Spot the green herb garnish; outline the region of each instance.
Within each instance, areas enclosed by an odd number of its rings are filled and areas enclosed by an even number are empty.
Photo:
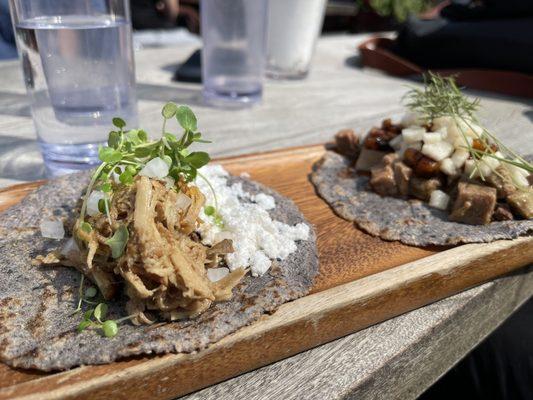
[[[480,124],[475,114],[479,108],[480,100],[476,99],[471,100],[464,95],[456,83],[454,77],[442,77],[431,72],[424,76],[425,85],[423,89],[413,88],[405,95],[406,105],[409,109],[425,118],[428,122],[438,117],[452,117],[464,138],[465,146],[474,161],[475,167],[471,175],[472,177],[477,172],[482,180],[486,180],[480,168],[480,160],[485,156],[497,159],[501,162],[516,166],[533,174],[533,165],[505,145],[493,134]],[[476,138],[480,143],[483,150],[473,147],[468,141],[464,126],[475,132]],[[481,133],[477,133],[473,125],[479,126]],[[502,157],[496,154],[498,151],[506,157]],[[498,150],[494,150],[492,145],[496,145]]]
[[[98,206],[99,211],[107,216],[110,226],[115,227],[109,214],[110,204],[116,184],[115,179],[117,175],[120,183],[126,185],[132,185],[135,177],[149,161],[157,157],[165,161],[169,167],[168,175],[176,181],[183,180],[187,182],[194,181],[198,175],[198,170],[210,161],[210,157],[206,152],[198,151],[190,152],[189,147],[194,143],[210,143],[202,139],[202,134],[197,131],[197,118],[189,107],[172,103],[166,103],[161,112],[163,119],[161,140],[149,141],[146,131],[135,129],[125,130],[126,122],[119,118],[113,118],[113,125],[117,128],[109,133],[108,146],[99,148],[99,157],[102,162],[91,177],[80,212],[80,228],[87,233],[91,233],[92,227],[85,220],[88,198],[92,192],[96,188],[104,193],[104,198],[99,201]],[[123,254],[129,235],[126,226],[119,226],[114,233],[105,243],[111,248],[113,258],[118,258]],[[183,133],[179,137],[166,131],[168,120],[175,118],[183,129]],[[221,223],[221,217],[215,212],[215,223]],[[217,210],[216,195],[209,184],[215,198],[215,207]]]
[[[136,316],[134,315],[129,316],[115,320],[104,320],[107,314],[108,308],[107,304],[103,303],[99,303],[96,307],[85,312],[83,316],[83,319],[79,324],[77,329],[80,333],[87,329],[92,328],[101,330],[104,336],[108,337],[112,337],[116,336],[119,330],[119,324]]]
[[[129,238],[129,233],[127,227],[124,225],[120,225],[118,229],[114,232],[113,236],[104,242],[111,248],[113,259],[117,259],[121,257],[123,253]]]

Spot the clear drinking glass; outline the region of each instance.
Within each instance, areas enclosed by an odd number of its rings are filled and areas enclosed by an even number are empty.
[[[31,101],[32,114],[43,156],[48,167],[57,169],[59,173],[87,167],[98,162],[97,147],[106,141],[113,117],[122,117],[131,128],[137,126],[137,106],[129,4],[129,0],[10,0],[11,12],[28,95]]]
[[[261,99],[264,69],[266,44],[267,0],[201,0],[201,28],[203,41],[202,58],[202,75],[204,87],[203,91],[205,100],[212,105],[229,107],[256,103]]]
[[[310,66],[316,42],[322,27],[327,0],[269,0],[267,64],[266,69],[267,76],[278,79],[300,79],[307,76]]]

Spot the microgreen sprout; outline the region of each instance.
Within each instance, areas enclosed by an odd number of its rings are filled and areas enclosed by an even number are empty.
[[[469,100],[463,93],[457,85],[454,77],[442,77],[430,72],[424,76],[425,85],[423,89],[413,88],[405,95],[406,105],[409,109],[419,114],[428,122],[438,117],[445,116],[453,118],[465,142],[465,146],[474,162],[474,168],[471,174],[471,178],[477,173],[481,179],[485,180],[479,163],[484,156],[496,159],[501,162],[521,168],[533,174],[533,165],[505,145],[493,134],[480,124],[475,115],[480,105],[480,99]],[[480,142],[482,150],[473,147],[468,140],[465,125],[470,131],[475,132],[476,139]],[[474,129],[474,125],[479,126],[480,134]],[[501,152],[505,157],[501,157],[497,152]]]
[[[108,311],[108,307],[106,303],[99,303],[96,307],[85,312],[83,316],[83,320],[78,324],[78,332],[82,332],[87,329],[91,328],[100,330],[103,335],[110,338],[116,336],[119,330],[119,324],[136,316],[132,315],[115,320],[111,319],[107,320],[105,319]]]
[[[84,233],[91,234],[92,226],[85,220],[88,199],[95,188],[103,192],[105,196],[98,203],[98,211],[106,215],[110,226],[115,233],[104,242],[111,248],[112,257],[116,259],[122,256],[129,237],[127,227],[113,222],[109,211],[117,181],[124,185],[133,185],[134,179],[150,160],[159,157],[169,165],[169,175],[176,182],[193,182],[198,176],[207,181],[198,171],[211,160],[206,152],[188,150],[193,143],[210,143],[202,139],[202,135],[197,129],[197,118],[190,108],[183,105],[179,106],[173,103],[166,103],[161,112],[163,119],[161,140],[150,141],[146,132],[139,129],[126,130],[126,122],[120,118],[114,118],[112,122],[115,128],[109,133],[108,146],[99,148],[99,158],[103,163],[94,171],[86,191],[81,209],[79,227]],[[183,130],[180,136],[167,132],[167,122],[175,118]],[[218,212],[218,206],[215,192],[208,181],[209,186],[213,193],[215,205],[214,220],[217,225],[222,224],[222,220]]]
[[[85,276],[83,274],[79,274],[81,275],[80,281],[80,285],[78,291],[78,301],[76,309],[71,314],[75,314],[81,311],[83,303],[92,304],[98,304],[88,299],[94,298],[98,293],[96,288],[91,286],[84,291]]]
[[[114,320],[105,320],[108,312],[108,307],[106,303],[89,301],[88,298],[95,298],[98,294],[97,288],[90,286],[83,292],[84,282],[84,275],[81,275],[79,294],[79,302],[77,307],[73,314],[80,312],[84,303],[95,305],[95,307],[88,310],[83,313],[83,318],[77,328],[80,333],[88,328],[100,329],[105,337],[115,337],[119,329],[118,325],[123,322],[136,316],[132,315]]]

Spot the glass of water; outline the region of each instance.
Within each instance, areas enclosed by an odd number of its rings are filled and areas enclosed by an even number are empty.
[[[44,160],[51,172],[60,173],[90,167],[98,162],[98,146],[105,143],[114,117],[122,117],[130,127],[137,127],[137,106],[129,4],[129,0],[10,0],[11,12],[16,34],[17,45],[22,62],[24,80],[31,103],[32,114]]]
[[[240,106],[253,104],[261,100],[266,48],[267,0],[201,0],[201,27],[203,43],[202,56],[202,73],[204,98],[209,104],[225,107]]]

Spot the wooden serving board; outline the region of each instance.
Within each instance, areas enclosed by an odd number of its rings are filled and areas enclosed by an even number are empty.
[[[350,223],[339,218],[316,194],[308,178],[312,164],[324,153],[323,146],[309,146],[266,153],[229,158],[218,160],[233,174],[248,172],[252,178],[293,199],[316,229],[320,256],[320,273],[309,296],[284,305],[275,313],[227,337],[203,351],[193,354],[137,357],[107,365],[80,367],[69,371],[51,374],[13,369],[0,363],[0,399],[17,398],[51,399],[64,398],[81,399],[109,397],[115,399],[168,399],[191,392],[335,339],[487,281],[533,262],[533,237],[484,244],[465,245],[453,248],[417,248],[374,238],[358,230]],[[11,187],[0,191],[0,211],[15,204],[43,181]]]

